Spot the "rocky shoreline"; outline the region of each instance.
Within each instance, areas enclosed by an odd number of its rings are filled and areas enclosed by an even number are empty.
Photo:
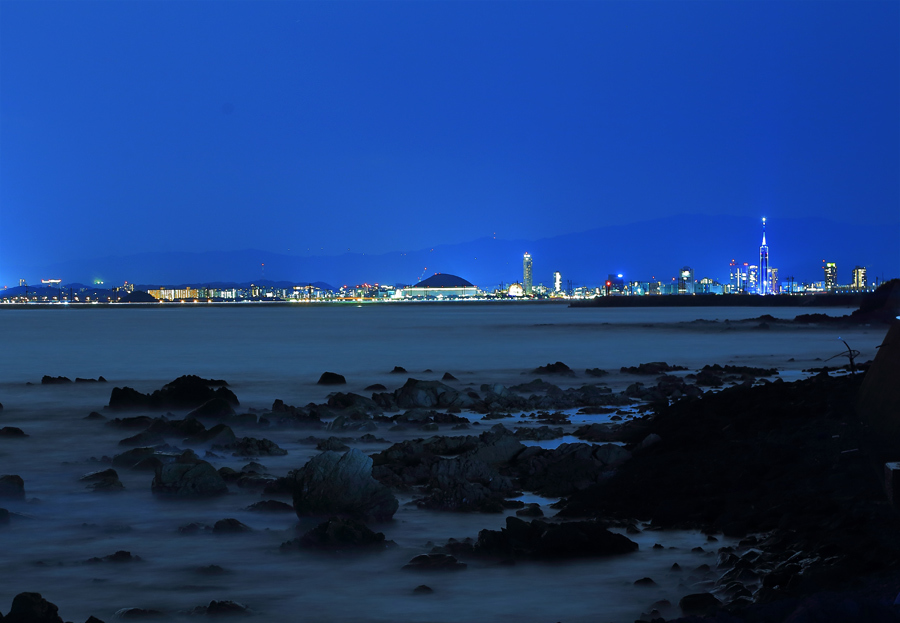
[[[185,375],[147,395],[126,387],[113,387],[107,407],[84,418],[84,426],[120,431],[119,452],[91,459],[96,469],[82,476],[80,486],[106,496],[124,488],[120,472],[145,472],[148,488],[157,499],[217,499],[235,488],[261,496],[248,510],[263,513],[292,513],[311,526],[281,545],[282,556],[302,550],[332,557],[384,551],[395,545],[377,530],[396,514],[401,498],[421,509],[449,513],[514,513],[500,530],[485,529],[428,546],[398,571],[413,573],[464,571],[473,564],[519,565],[632,555],[640,546],[628,536],[678,529],[699,530],[709,536],[701,552],[709,561],[693,569],[677,569],[681,600],[648,602],[639,621],[894,621],[899,615],[893,603],[900,586],[900,523],[883,490],[881,456],[867,446],[869,435],[855,408],[866,366],[820,372],[792,383],[781,380],[777,369],[712,364],[693,371],[658,361],[619,370],[634,381],[616,392],[603,381],[609,373],[594,367],[578,373],[559,361],[523,373],[533,379],[517,385],[464,385],[447,373],[442,381],[409,378],[393,391],[373,387],[370,397],[337,390],[324,402],[295,407],[276,399],[268,410],[246,410],[225,381]],[[173,614],[140,607],[116,610],[114,619],[254,615],[254,609],[226,599]],[[3,621],[62,622],[56,607],[34,592],[17,595]],[[277,442],[306,433],[301,441],[320,452],[288,473],[271,473],[260,461],[289,454]],[[213,524],[193,523],[179,527],[179,534],[239,534],[253,529],[232,517]],[[0,476],[0,502],[27,498],[28,473]],[[140,557],[123,551],[90,559],[91,564],[130,564]],[[523,494],[556,500],[552,518],[538,504],[522,501]],[[249,461],[240,470],[218,464],[225,456]],[[0,523],[20,522],[19,515],[0,509]],[[533,444],[566,437],[576,441],[545,447]],[[654,577],[633,578],[636,586],[654,586]],[[11,440],[28,436],[27,429],[7,432]],[[572,423],[574,416],[603,419],[592,423]],[[340,386],[344,377],[330,372],[328,382]],[[369,444],[382,448],[367,454],[355,446]],[[406,437],[394,443],[384,439],[397,433]],[[424,595],[432,589],[422,584],[415,591]]]

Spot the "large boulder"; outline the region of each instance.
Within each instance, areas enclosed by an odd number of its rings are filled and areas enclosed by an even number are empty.
[[[536,447],[529,447],[517,456],[514,463],[514,468],[523,489],[536,492],[540,495],[550,497],[563,497],[601,482],[612,474],[612,469],[629,458],[631,454],[627,449],[615,444],[594,445],[582,443],[562,444],[557,449],[547,450]]]
[[[473,406],[476,401],[466,394],[458,391],[439,381],[423,381],[410,378],[401,388],[395,391],[393,397],[396,404],[400,409],[423,408],[447,408],[451,407],[466,408]]]
[[[151,487],[154,494],[173,497],[207,497],[227,493],[227,485],[221,476],[212,465],[205,461],[191,458],[184,458],[172,463],[163,464],[157,467]]]
[[[15,499],[24,499],[25,495],[24,480],[18,475],[4,475],[0,477],[0,498]]]
[[[372,477],[373,460],[356,449],[352,449],[342,456],[335,452],[327,451],[313,458],[302,468],[288,474],[289,486],[292,492],[295,511],[299,517],[312,516],[335,516],[378,521],[389,520],[397,510],[399,503],[390,490]]]
[[[481,555],[502,558],[560,559],[569,558],[600,557],[627,554],[638,550],[638,544],[622,535],[610,532],[597,522],[585,521],[562,523],[550,523],[535,519],[529,523],[514,517],[506,517],[506,527],[498,531],[482,530],[474,547],[474,553]]]
[[[83,476],[78,480],[88,483],[87,487],[96,491],[116,491],[124,489],[124,485],[120,480],[117,473],[114,469],[110,468],[105,470],[92,472]]]
[[[38,593],[24,592],[16,595],[13,600],[9,613],[2,619],[3,623],[63,623],[63,619],[58,614],[58,607],[45,599]]]
[[[346,380],[344,376],[336,373],[326,371],[322,374],[316,384],[325,385],[333,385],[346,384]]]
[[[297,548],[322,551],[338,551],[384,549],[386,545],[385,537],[383,533],[373,531],[363,524],[353,520],[347,519],[332,518],[320,524],[297,539],[285,543],[280,547],[283,551]]]
[[[158,410],[171,409],[196,409],[218,397],[234,407],[240,404],[237,398],[228,388],[225,381],[210,379],[204,379],[194,375],[186,375],[176,379],[149,395],[143,394],[129,387],[120,388],[114,387],[111,393],[109,407],[113,409],[127,409],[138,408]]]

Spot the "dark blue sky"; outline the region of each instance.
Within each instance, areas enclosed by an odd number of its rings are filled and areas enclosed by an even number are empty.
[[[683,213],[783,218],[815,216],[896,227],[900,210],[900,2],[870,2],[36,2],[0,1],[0,283],[14,282],[19,267],[145,251],[265,249],[278,253],[309,254],[411,250],[491,236],[528,240]]]

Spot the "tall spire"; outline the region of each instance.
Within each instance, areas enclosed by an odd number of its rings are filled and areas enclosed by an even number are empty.
[[[764,216],[762,219],[763,232],[762,239],[762,246],[766,246],[766,238],[765,229],[766,219]]]

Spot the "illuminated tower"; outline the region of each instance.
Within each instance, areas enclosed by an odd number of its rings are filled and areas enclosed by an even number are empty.
[[[553,273],[554,283],[554,293],[561,293],[561,272],[557,271]]]
[[[837,285],[837,272],[836,263],[832,262],[826,262],[823,267],[824,271],[824,287],[826,291],[833,291]]]
[[[759,272],[760,278],[758,282],[758,293],[761,295],[771,294],[771,290],[769,278],[768,261],[768,247],[766,242],[765,225],[767,220],[763,216],[762,223],[763,227],[762,242],[759,251]]]
[[[525,253],[523,260],[523,271],[524,291],[526,295],[532,294],[532,259],[529,253]]]
[[[866,290],[868,286],[867,281],[867,271],[865,267],[856,266],[852,272],[852,286],[854,290]]]

